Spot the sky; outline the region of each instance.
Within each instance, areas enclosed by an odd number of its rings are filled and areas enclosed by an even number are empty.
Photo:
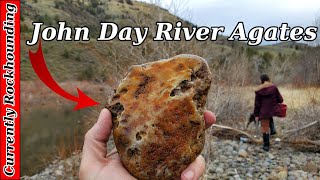
[[[181,15],[184,18],[199,26],[225,26],[225,34],[229,36],[238,22],[243,21],[247,30],[255,26],[263,26],[267,27],[272,26],[279,26],[283,23],[288,23],[290,27],[297,26],[301,26],[306,27],[312,25],[316,17],[320,17],[320,0],[161,0],[141,0],[149,2],[161,1],[162,6],[166,8],[170,6],[171,3],[180,4],[182,8]]]

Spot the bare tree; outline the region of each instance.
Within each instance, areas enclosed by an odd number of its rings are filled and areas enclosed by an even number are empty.
[[[172,13],[177,16],[185,20],[190,21],[192,20],[192,16],[191,11],[188,6],[189,2],[189,0],[171,0],[170,4],[168,4],[166,8]]]
[[[162,7],[163,4],[161,3],[164,1],[160,0],[149,0],[149,3],[159,7]]]
[[[188,6],[189,4],[189,0],[172,0],[168,3],[164,3],[164,1],[162,0],[148,0],[147,2],[156,6],[157,7],[161,7],[166,9],[174,15],[184,20],[186,20],[190,22],[192,19],[192,12],[189,8]]]

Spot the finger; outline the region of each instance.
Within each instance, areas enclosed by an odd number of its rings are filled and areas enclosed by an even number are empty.
[[[105,157],[107,153],[106,142],[107,142],[112,131],[112,123],[111,114],[109,110],[105,109],[104,108],[101,112],[97,122],[86,134],[83,149],[83,158],[84,160],[93,161],[103,160]]]
[[[206,111],[204,112],[205,126],[207,130],[212,124],[214,124],[216,122],[216,118],[215,114],[210,111]]]
[[[205,170],[205,162],[204,158],[200,155],[199,155],[194,162],[191,163],[183,172],[181,176],[181,179],[184,180],[197,180],[201,177]]]
[[[112,119],[110,111],[107,109],[103,109],[101,112],[97,122],[88,132],[89,134],[90,132],[90,136],[93,140],[101,142],[107,142],[110,135],[112,131]]]

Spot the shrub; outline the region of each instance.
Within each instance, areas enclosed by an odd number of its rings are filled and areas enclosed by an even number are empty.
[[[269,62],[274,58],[273,54],[268,51],[266,52],[264,52],[262,56],[263,60],[267,62]]]
[[[101,7],[97,7],[96,10],[97,14],[105,14],[105,10]]]
[[[97,0],[90,0],[91,6],[94,8],[98,7],[99,3],[99,1]]]
[[[44,54],[47,54],[48,52],[48,48],[44,48],[43,50]]]
[[[112,15],[106,14],[105,16],[105,20],[113,19]]]
[[[28,32],[29,30],[28,26],[25,24],[21,24],[20,31],[23,32]]]
[[[59,21],[59,15],[56,14],[54,17],[54,21],[57,22]]]
[[[75,59],[77,61],[81,61],[80,53],[79,55],[78,53]]]
[[[71,4],[72,2],[72,0],[66,0],[64,1],[68,4]]]
[[[86,11],[90,13],[90,14],[95,16],[97,13],[95,8],[91,7],[87,7]]]
[[[63,6],[64,3],[62,1],[56,0],[54,2],[54,6],[57,10],[58,9]]]
[[[126,3],[130,5],[133,5],[133,2],[130,0],[126,0]]]
[[[221,85],[220,87],[212,88],[210,92],[208,97],[207,108],[215,113],[221,124],[241,129],[246,120],[246,117],[252,110],[250,102],[244,95],[242,89],[236,86],[225,86]]]
[[[94,76],[94,68],[91,66],[87,66],[87,68],[83,70],[80,74],[78,78],[80,81],[87,80],[92,80]]]
[[[68,58],[70,57],[70,54],[68,50],[66,49],[64,49],[64,51],[62,55],[63,57]]]
[[[246,54],[249,59],[258,54],[258,51],[256,49],[252,48],[250,48],[250,47],[246,49]]]
[[[46,15],[40,15],[36,16],[36,21],[42,22],[47,25],[52,25],[53,24],[53,20],[49,15],[45,14]]]

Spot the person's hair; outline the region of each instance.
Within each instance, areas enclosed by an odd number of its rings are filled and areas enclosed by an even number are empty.
[[[262,84],[266,81],[270,81],[270,79],[268,75],[267,74],[263,74],[260,76],[261,84]]]

